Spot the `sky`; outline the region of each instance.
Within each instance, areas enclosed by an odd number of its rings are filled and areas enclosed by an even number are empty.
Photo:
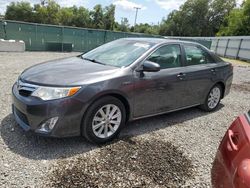
[[[106,6],[112,4],[116,5],[115,19],[119,23],[123,17],[128,18],[130,25],[134,25],[135,15],[135,11],[134,7],[140,8],[138,12],[137,23],[142,23],[157,24],[161,22],[162,18],[167,16],[172,10],[177,9],[187,0],[55,0],[60,6],[65,7],[69,7],[74,5],[79,6],[83,6],[89,9],[93,9],[96,4],[101,4],[102,6]],[[19,2],[16,0],[0,0],[0,14],[4,14],[7,5],[11,2]],[[40,0],[24,0],[33,4],[40,3]],[[237,4],[241,4],[243,0],[237,0]]]

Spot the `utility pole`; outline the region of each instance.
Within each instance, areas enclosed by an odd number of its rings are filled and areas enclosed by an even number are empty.
[[[138,10],[142,8],[138,7],[134,7],[135,10],[136,8],[136,13],[135,17],[134,28],[136,26],[136,22],[137,18]]]

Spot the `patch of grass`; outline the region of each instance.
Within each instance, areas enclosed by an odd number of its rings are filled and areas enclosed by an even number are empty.
[[[250,66],[250,63],[244,61],[233,59],[226,58],[222,58],[224,61],[232,63],[233,65],[244,66]]]
[[[232,89],[236,90],[240,92],[248,92],[246,93],[250,92],[250,82],[243,82],[245,83],[237,84],[232,84]]]

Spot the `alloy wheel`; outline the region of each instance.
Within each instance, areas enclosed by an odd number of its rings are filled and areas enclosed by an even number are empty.
[[[221,96],[221,92],[220,88],[216,87],[215,87],[210,91],[208,99],[208,106],[210,109],[214,109],[218,104],[220,100]]]
[[[93,118],[92,123],[92,129],[94,134],[99,138],[107,138],[113,135],[118,129],[121,123],[122,119],[122,115],[121,111],[119,107],[113,104],[108,104],[103,106],[96,112],[96,113]]]

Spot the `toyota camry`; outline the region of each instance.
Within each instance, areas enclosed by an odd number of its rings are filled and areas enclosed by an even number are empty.
[[[233,76],[233,69],[230,63],[225,62],[211,51],[200,44],[185,41],[151,38],[124,38],[105,44],[79,56],[55,60],[33,66],[22,72],[12,89],[13,104],[12,109],[16,121],[25,131],[32,131],[40,135],[55,137],[84,136],[87,140],[97,143],[103,143],[114,139],[128,121],[175,111],[196,106],[208,112],[216,110],[221,100],[229,93]]]

